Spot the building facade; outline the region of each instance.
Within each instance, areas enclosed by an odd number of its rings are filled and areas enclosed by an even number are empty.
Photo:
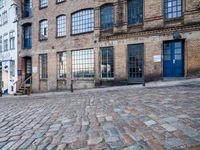
[[[14,1],[12,0],[0,0],[0,68],[0,79],[2,83],[1,86],[2,93],[9,94],[14,94],[16,91],[16,81],[18,80],[18,76],[17,69],[18,64],[17,39],[17,35],[18,31],[17,24],[18,19],[17,16],[17,6],[16,6]]]
[[[78,0],[74,1],[70,0],[39,0],[35,1],[29,0],[22,0],[22,6],[20,26],[20,32],[21,41],[19,47],[21,60],[19,63],[19,71],[23,80],[31,76],[33,80],[32,85],[32,89],[36,92],[41,91],[62,90],[70,88],[71,82],[75,88],[90,88],[107,85],[121,85],[137,83],[148,81],[172,78],[175,79],[184,78],[197,75],[200,70],[200,10],[195,0],[83,0]]]

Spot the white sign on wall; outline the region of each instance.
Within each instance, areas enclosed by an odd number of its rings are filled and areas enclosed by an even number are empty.
[[[33,73],[37,73],[37,67],[33,67],[32,70]]]
[[[156,62],[161,62],[161,55],[154,55],[153,57],[153,61]]]

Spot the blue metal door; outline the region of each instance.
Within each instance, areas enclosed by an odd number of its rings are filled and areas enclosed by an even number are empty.
[[[163,73],[164,77],[183,77],[184,75],[184,50],[183,41],[171,41],[169,42],[164,42],[163,47]]]

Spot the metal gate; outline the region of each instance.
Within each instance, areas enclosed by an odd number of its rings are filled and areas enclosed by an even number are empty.
[[[132,45],[128,45],[128,83],[144,83],[144,44],[134,44]]]

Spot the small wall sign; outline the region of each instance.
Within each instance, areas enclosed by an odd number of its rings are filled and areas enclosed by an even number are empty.
[[[161,62],[161,55],[154,55],[153,57],[153,61],[156,62]]]

